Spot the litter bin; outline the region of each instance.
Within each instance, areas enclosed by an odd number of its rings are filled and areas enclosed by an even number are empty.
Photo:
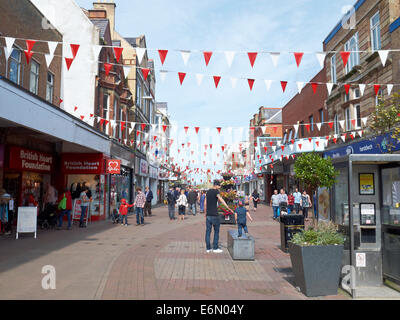
[[[281,250],[285,252],[289,251],[288,250],[288,241],[292,240],[293,235],[304,230],[304,216],[301,214],[290,214],[286,215],[281,215],[280,218],[281,243]]]

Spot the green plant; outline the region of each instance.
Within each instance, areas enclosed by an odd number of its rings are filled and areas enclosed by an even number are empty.
[[[311,227],[308,229],[301,232],[295,234],[290,242],[302,246],[313,246],[336,245],[343,245],[345,240],[343,235],[337,231],[337,227],[331,222],[320,222],[317,227]]]

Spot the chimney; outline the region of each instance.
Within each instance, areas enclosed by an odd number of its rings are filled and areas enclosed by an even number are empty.
[[[112,39],[114,39],[115,21],[115,11],[116,5],[113,0],[103,0],[105,1],[94,2],[93,5],[94,10],[105,10],[107,14],[107,19],[109,19],[110,23],[111,35]]]

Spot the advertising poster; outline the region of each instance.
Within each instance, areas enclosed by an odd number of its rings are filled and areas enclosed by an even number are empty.
[[[318,207],[319,219],[322,220],[329,220],[330,204],[329,190],[326,188],[319,188],[318,191]]]
[[[359,177],[360,195],[374,195],[375,191],[374,190],[374,174],[372,173],[360,173]]]

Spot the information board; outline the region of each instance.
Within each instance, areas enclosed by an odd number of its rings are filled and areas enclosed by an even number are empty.
[[[34,238],[36,238],[37,226],[37,211],[38,213],[37,207],[18,207],[18,217],[17,224],[16,239],[18,239],[18,234],[21,233],[34,233]]]

